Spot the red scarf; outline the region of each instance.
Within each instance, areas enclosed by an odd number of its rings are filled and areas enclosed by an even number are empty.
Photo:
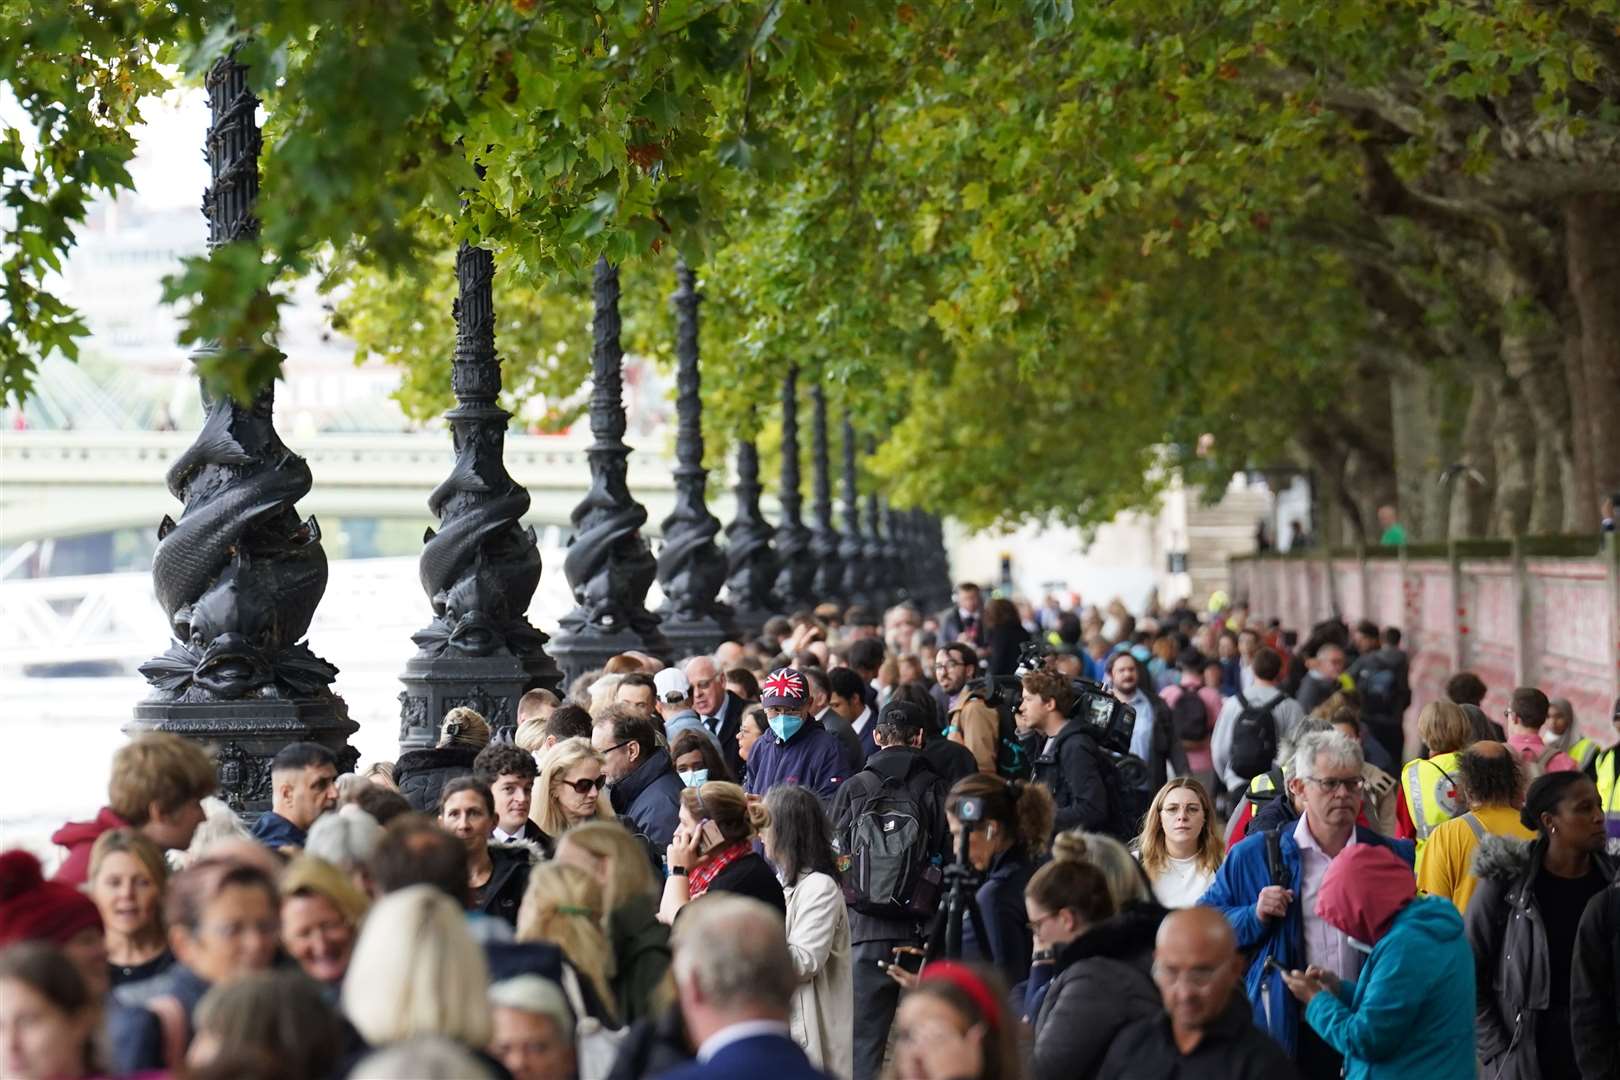
[[[689,897],[694,899],[702,895],[707,891],[715,877],[728,866],[752,851],[752,846],[748,840],[738,840],[720,849],[706,861],[692,869],[688,876]]]

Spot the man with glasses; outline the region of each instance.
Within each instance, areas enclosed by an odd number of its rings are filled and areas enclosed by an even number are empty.
[[[1317,915],[1316,900],[1328,867],[1339,854],[1358,844],[1380,844],[1395,852],[1410,866],[1415,855],[1412,842],[1389,839],[1357,823],[1363,796],[1363,756],[1360,744],[1337,730],[1305,734],[1296,746],[1288,789],[1303,809],[1296,824],[1250,835],[1232,849],[1200,903],[1223,911],[1234,930],[1238,946],[1250,955],[1246,984],[1255,1018],[1295,1059],[1305,1077],[1338,1077],[1340,1056],[1300,1021],[1300,1006],[1284,985],[1279,969],[1298,970],[1313,964],[1348,981],[1356,978],[1363,955],[1343,932]]]
[[[726,764],[734,776],[743,776],[742,761],[738,753],[737,740],[745,703],[726,688],[724,669],[711,656],[697,656],[685,661],[684,672],[689,684],[693,708],[701,718],[703,726],[719,742]]]
[[[1167,1076],[1235,1078],[1239,1080],[1286,1080],[1298,1074],[1279,1046],[1256,1027],[1240,990],[1244,963],[1229,924],[1213,909],[1196,907],[1172,912],[1158,927],[1152,973],[1163,1000],[1164,1012],[1128,1025],[1115,1038],[1098,1074],[1121,1080],[1157,1080]]]
[[[939,650],[934,661],[934,674],[938,687],[948,699],[942,714],[948,717],[947,736],[972,751],[979,771],[996,775],[1001,723],[999,714],[988,702],[984,688],[980,686],[969,688],[967,684],[978,675],[978,656],[973,647],[963,642],[954,642]]]
[[[617,704],[605,709],[593,727],[591,746],[603,757],[609,795],[615,813],[633,823],[631,830],[648,838],[655,852],[667,851],[679,821],[680,796],[684,788],[667,751],[658,745],[652,723],[631,705]]]

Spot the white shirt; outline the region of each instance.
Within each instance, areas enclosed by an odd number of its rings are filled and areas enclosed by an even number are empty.
[[[1301,896],[1294,901],[1300,904],[1303,918],[1303,938],[1307,963],[1327,968],[1346,980],[1354,979],[1359,972],[1362,957],[1360,952],[1350,945],[1348,936],[1316,914],[1316,903],[1327,870],[1333,860],[1320,846],[1308,825],[1308,812],[1301,815],[1294,831],[1294,838],[1298,842],[1301,860]],[[1353,828],[1341,853],[1358,842]]]
[[[1183,858],[1167,857],[1166,865],[1152,884],[1152,890],[1157,901],[1166,908],[1186,908],[1194,906],[1214,879],[1214,872],[1201,867],[1197,856]]]
[[[506,833],[498,824],[492,831],[492,841],[500,843],[509,843],[524,840],[522,828],[517,833],[513,834]]]
[[[786,1039],[790,1038],[789,1027],[786,1021],[759,1019],[739,1022],[722,1029],[706,1039],[698,1049],[697,1059],[706,1064],[725,1047],[742,1040],[768,1035],[774,1035]]]
[[[870,707],[863,707],[861,714],[852,722],[851,727],[858,736],[862,734],[866,725],[871,719],[871,711]]]

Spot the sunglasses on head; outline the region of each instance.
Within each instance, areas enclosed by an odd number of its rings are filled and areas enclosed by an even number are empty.
[[[582,778],[575,781],[560,781],[564,786],[572,788],[578,795],[584,795],[594,791],[600,792],[605,785],[606,781],[602,775],[592,779]]]

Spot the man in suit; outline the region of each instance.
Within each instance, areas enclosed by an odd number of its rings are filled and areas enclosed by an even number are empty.
[[[942,645],[960,640],[975,646],[981,644],[980,616],[982,604],[981,592],[976,584],[965,582],[958,585],[956,606],[941,615],[939,640]]]
[[[789,1032],[790,1008],[798,980],[787,944],[782,915],[761,901],[740,895],[719,893],[702,897],[684,911],[673,936],[673,973],[686,1032],[697,1047],[696,1060],[661,1074],[663,1080],[829,1080],[826,1074],[813,1067]]]
[[[866,752],[860,738],[849,723],[831,707],[829,675],[820,668],[810,667],[799,670],[807,682],[808,694],[807,714],[822,724],[825,729],[837,737],[844,750],[845,776],[852,776],[865,766]]]
[[[686,660],[683,670],[690,685],[693,707],[702,719],[703,725],[719,742],[722,754],[733,776],[744,776],[742,760],[738,752],[737,740],[745,704],[740,698],[726,689],[724,671],[711,656],[697,656]]]
[[[868,685],[852,668],[835,668],[828,673],[829,687],[829,707],[851,727],[859,740],[862,763],[876,751],[877,747],[874,739],[876,711],[867,701],[865,695]]]

